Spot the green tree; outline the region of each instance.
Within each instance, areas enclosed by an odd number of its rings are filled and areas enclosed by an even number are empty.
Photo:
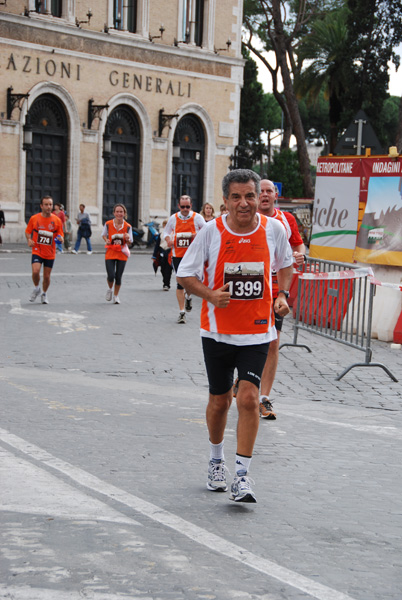
[[[349,67],[346,59],[348,48],[347,10],[344,8],[330,12],[322,19],[315,22],[309,35],[302,39],[298,49],[298,56],[301,61],[311,61],[307,68],[303,70],[297,79],[296,89],[299,96],[306,98],[307,103],[316,102],[323,90],[329,104],[329,152],[333,153],[338,139],[338,128],[343,109],[342,101],[345,91],[345,83],[349,78]]]
[[[313,101],[309,101],[304,97],[299,100],[299,108],[307,140],[310,143],[314,142],[318,143],[322,143],[328,153],[329,134],[330,130],[329,117],[329,103],[323,90],[321,90],[318,96]]]
[[[402,3],[398,0],[345,0],[341,8],[337,8],[314,22],[310,34],[302,39],[297,50],[300,63],[311,61],[308,67],[303,69],[297,83],[298,96],[304,96],[309,101],[315,99],[323,88],[329,101],[330,136],[329,151],[333,152],[341,129],[347,126],[358,109],[363,107],[376,131],[382,131],[379,135],[382,142],[387,139],[381,118],[383,105],[388,95],[387,90],[389,79],[388,64],[391,59],[399,66],[399,57],[394,53],[394,48],[402,39]]]
[[[248,168],[252,168],[253,164],[258,162],[262,163],[263,157],[266,153],[266,149],[261,136],[262,132],[268,132],[268,136],[275,129],[279,129],[281,120],[281,111],[276,101],[271,94],[265,94],[262,85],[258,80],[258,68],[254,60],[252,60],[247,49],[243,47],[243,55],[246,60],[244,70],[244,82],[241,94],[239,134],[239,157],[241,166]]]
[[[398,127],[399,110],[400,98],[395,96],[391,96],[385,100],[383,104],[379,115],[375,122],[375,129],[380,142],[385,149],[387,149],[391,146],[397,145],[396,140],[396,135]]]
[[[288,149],[274,153],[273,161],[268,172],[268,176],[270,180],[282,183],[283,186],[282,191],[283,195],[288,198],[299,198],[303,197],[303,180],[300,173],[300,167],[297,152]]]
[[[294,0],[288,3],[277,0],[245,0],[244,9],[244,25],[247,32],[244,42],[251,51],[262,60],[271,75],[274,95],[282,109],[285,126],[282,149],[284,144],[289,145],[290,135],[292,131],[296,138],[298,155],[305,197],[313,197],[312,181],[304,131],[293,81],[300,71],[301,66],[295,51],[300,37],[308,31],[311,23],[330,7],[340,2],[335,0]],[[276,60],[270,62],[263,53],[267,51],[273,51]],[[284,89],[283,95],[279,91],[279,80],[281,76]]]
[[[273,94],[266,94],[265,99],[267,106],[267,121],[266,126],[264,130],[267,136],[267,147],[266,152],[267,156],[268,168],[270,167],[271,161],[271,150],[272,134],[281,128],[282,114],[281,108],[275,98]]]
[[[387,90],[389,82],[389,62],[392,61],[398,69],[400,59],[394,50],[402,40],[402,4],[400,0],[346,0],[349,11],[347,23],[349,38],[349,63],[350,73],[348,89],[343,100],[345,111],[349,110],[348,119],[359,109],[363,108],[373,125],[380,113],[384,102],[388,96]]]

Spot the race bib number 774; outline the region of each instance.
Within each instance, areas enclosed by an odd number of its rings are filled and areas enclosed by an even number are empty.
[[[38,230],[38,232],[37,243],[42,245],[49,246],[52,244],[53,238],[53,232],[51,232],[47,230]]]

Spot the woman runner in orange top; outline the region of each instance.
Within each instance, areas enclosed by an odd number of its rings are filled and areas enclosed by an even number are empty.
[[[133,243],[132,229],[131,225],[124,220],[127,215],[126,207],[122,204],[116,204],[113,211],[114,219],[106,222],[102,234],[103,239],[106,243],[106,251],[105,260],[107,276],[108,289],[106,293],[106,300],[110,302],[113,298],[113,304],[120,304],[119,293],[122,281],[122,277],[129,254],[127,243]],[[113,291],[113,284],[114,286],[114,294]]]

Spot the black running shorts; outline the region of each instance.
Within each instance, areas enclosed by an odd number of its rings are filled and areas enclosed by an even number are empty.
[[[281,331],[284,318],[283,316],[279,316],[274,310],[275,324],[275,326],[276,330],[280,332]]]
[[[175,274],[177,274],[178,269],[181,261],[183,257],[172,257],[172,261]],[[177,289],[182,290],[184,289],[178,282],[177,285]]]
[[[32,258],[31,262],[32,264],[37,263],[43,264],[45,268],[46,267],[52,269],[54,264],[54,259],[47,259],[40,256],[36,254],[32,254]]]
[[[208,377],[210,393],[214,395],[222,395],[229,391],[233,385],[234,371],[237,368],[239,381],[246,380],[251,382],[259,388],[262,372],[264,367],[269,347],[269,343],[245,346],[238,346],[215,341],[209,338],[202,337],[203,352]]]

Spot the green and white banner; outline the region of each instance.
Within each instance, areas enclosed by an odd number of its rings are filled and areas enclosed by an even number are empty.
[[[312,224],[312,232],[310,244],[310,257],[346,262],[353,262],[353,254],[355,249],[359,214],[359,199],[361,179],[361,167],[359,159],[337,159],[332,157],[319,159],[317,170],[317,174]]]

